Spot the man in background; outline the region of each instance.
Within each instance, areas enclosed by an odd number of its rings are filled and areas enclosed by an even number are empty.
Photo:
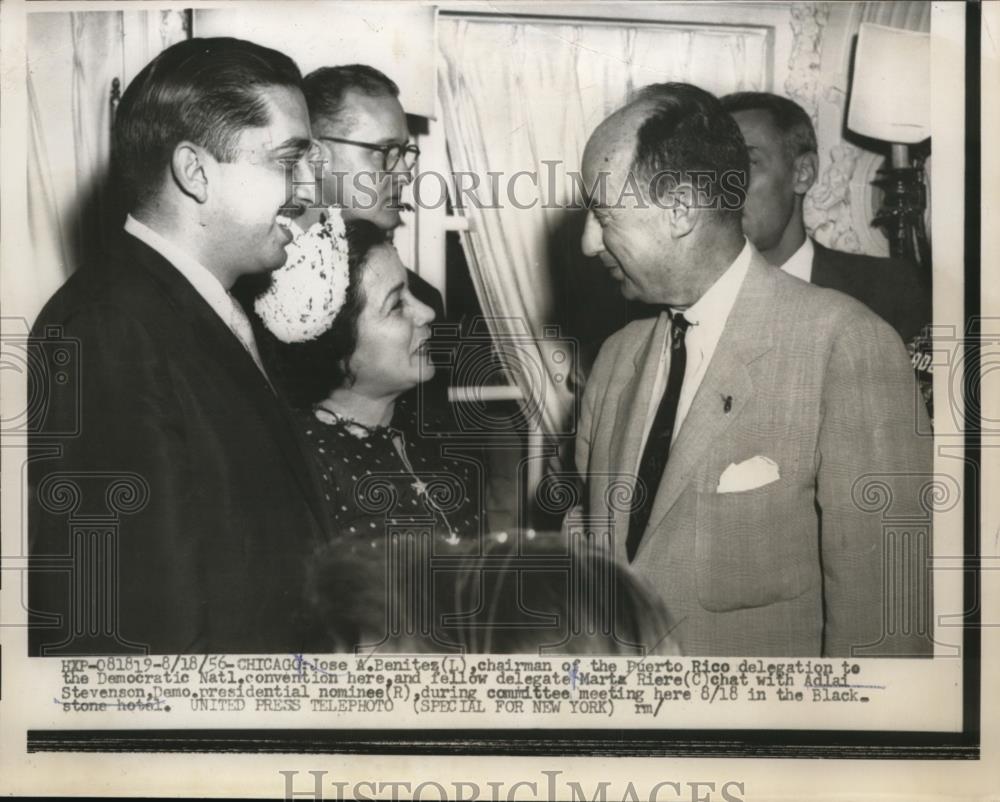
[[[419,150],[410,143],[406,116],[399,100],[399,87],[382,72],[367,65],[356,64],[319,68],[305,77],[304,88],[314,137],[320,144],[320,157],[323,161],[322,202],[302,217],[301,225],[306,228],[318,219],[325,205],[342,206],[344,220],[365,219],[391,234],[401,223],[402,193],[411,182]],[[444,305],[440,292],[410,269],[409,288],[419,300],[434,309],[438,322],[444,318]]]
[[[287,56],[243,40],[193,38],[166,49],[141,71],[124,92],[115,123],[114,156],[130,197],[128,219],[110,256],[80,268],[45,306],[34,327],[32,347],[45,376],[73,375],[76,381],[32,387],[48,408],[43,427],[30,439],[30,503],[29,648],[32,655],[224,652],[299,652],[322,648],[300,597],[309,556],[328,533],[315,474],[288,412],[275,393],[263,368],[249,321],[228,290],[240,276],[269,273],[282,264],[291,234],[278,220],[312,201],[308,196],[288,197],[288,167],[294,163],[300,188],[308,185],[311,134],[299,69]],[[68,365],[57,344],[77,345],[78,363]]]
[[[816,135],[809,114],[792,100],[766,92],[739,92],[721,98],[724,107],[735,119],[746,142],[750,159],[750,180],[743,217],[744,233],[769,263],[807,282],[841,291],[861,301],[893,326],[908,346],[931,320],[931,294],[921,281],[914,266],[905,260],[846,253],[827,248],[807,235],[803,219],[803,202],[818,173],[818,152]]]
[[[862,508],[867,477],[887,485],[895,514],[927,518],[919,499],[931,472],[931,442],[917,434],[922,408],[913,404],[913,379],[902,343],[887,323],[847,295],[808,285],[769,265],[742,234],[741,214],[748,155],[738,127],[713,95],[688,84],[650,85],[598,127],[587,143],[582,164],[585,186],[596,187],[583,236],[583,253],[600,258],[627,298],[659,307],[659,317],[633,322],[606,340],[587,383],[578,428],[576,463],[587,484],[587,514],[595,525],[612,527],[615,552],[656,589],[675,627],[671,633],[685,655],[916,656],[930,652],[926,547],[915,538],[910,550],[887,542],[880,510]],[[623,502],[622,482],[633,491]]]

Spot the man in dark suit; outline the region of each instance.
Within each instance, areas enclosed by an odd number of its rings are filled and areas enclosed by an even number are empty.
[[[249,322],[228,291],[240,275],[268,272],[282,265],[291,235],[282,222],[306,197],[289,197],[290,172],[302,170],[298,187],[307,187],[311,135],[299,70],[286,55],[247,42],[223,38],[187,40],[164,51],[139,73],[123,95],[115,125],[115,157],[132,199],[123,235],[107,258],[80,268],[45,306],[34,327],[32,347],[46,377],[73,376],[75,380],[35,385],[32,390],[47,407],[44,423],[30,440],[30,504],[29,651],[35,655],[224,652],[294,652],[319,648],[315,627],[300,598],[310,553],[327,536],[318,483],[291,419],[263,369]]]
[[[736,120],[748,147],[751,166],[746,205],[743,216],[744,232],[769,263],[816,285],[836,289],[861,301],[893,326],[908,346],[931,320],[930,293],[921,281],[914,266],[905,260],[844,253],[827,248],[807,236],[803,220],[803,200],[816,179],[818,168],[817,140],[810,116],[794,101],[774,94],[761,92],[739,92],[722,97],[722,105]]]
[[[748,157],[739,129],[711,94],[685,83],[648,86],[598,127],[586,145],[582,169],[585,185],[596,188],[583,235],[583,252],[599,258],[629,299],[660,307],[659,316],[635,321],[606,340],[587,382],[578,428],[576,462],[587,483],[587,524],[610,533],[615,553],[654,587],[674,624],[672,634],[686,655],[915,656],[929,654],[928,585],[929,511],[921,507],[931,470],[931,440],[916,433],[924,410],[913,402],[913,379],[902,343],[889,325],[860,303],[840,293],[808,285],[769,265],[744,236],[741,227],[742,192]],[[892,513],[927,526],[903,544],[887,532],[879,505],[869,503],[872,490],[892,500]]]

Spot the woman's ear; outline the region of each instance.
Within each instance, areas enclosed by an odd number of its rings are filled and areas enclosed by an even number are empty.
[[[182,192],[201,204],[205,203],[208,198],[208,191],[209,179],[215,165],[215,161],[206,149],[188,141],[182,141],[175,146],[171,160],[171,171],[173,179]]]

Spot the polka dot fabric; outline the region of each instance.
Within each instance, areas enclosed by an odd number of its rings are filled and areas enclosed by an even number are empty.
[[[436,537],[453,543],[474,538],[486,530],[482,518],[479,479],[474,463],[441,454],[449,439],[421,437],[416,411],[404,398],[397,402],[390,426],[369,428],[321,409],[300,413],[301,424],[320,468],[326,506],[337,533],[349,540],[356,538],[374,545],[384,538],[387,525],[432,526]]]

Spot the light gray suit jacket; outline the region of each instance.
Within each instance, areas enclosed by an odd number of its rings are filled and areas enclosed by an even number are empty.
[[[892,328],[861,304],[838,292],[815,287],[771,268],[756,251],[711,362],[672,447],[647,528],[632,566],[657,590],[674,623],[673,635],[686,655],[920,655],[930,653],[928,562],[931,522],[921,501],[932,472],[932,445],[923,409],[904,346]],[[635,321],[610,337],[601,350],[585,390],[578,433],[577,466],[587,480],[587,515],[612,527],[616,556],[624,561],[630,503],[645,417],[668,319],[665,312],[659,318]],[[759,456],[777,462],[780,479],[744,492],[718,493],[719,479],[728,466]],[[905,538],[896,524],[907,521]]]

